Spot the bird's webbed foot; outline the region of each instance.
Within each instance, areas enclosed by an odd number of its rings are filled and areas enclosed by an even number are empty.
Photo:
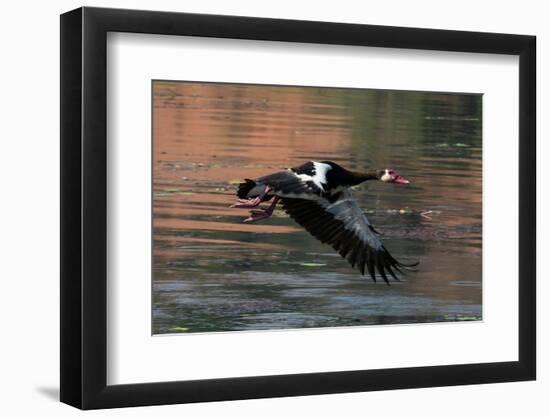
[[[250,212],[250,216],[244,220],[245,223],[254,222],[255,222],[266,219],[272,216],[271,215],[271,214],[266,211],[268,210],[254,210]]]
[[[271,217],[278,202],[279,198],[275,196],[275,198],[271,205],[267,209],[251,210],[250,212],[250,216],[244,220],[245,223],[254,222],[255,222],[266,219],[270,217]]]
[[[263,200],[259,197],[255,197],[257,198],[247,199],[248,200],[242,199],[238,199],[236,203],[230,206],[230,208],[252,208],[258,206],[262,201]]]
[[[268,193],[271,189],[269,186],[265,186],[265,188],[262,192],[261,194],[254,198],[246,199],[238,199],[236,203],[230,206],[230,208],[252,208],[256,207],[263,201],[267,199],[269,199],[267,195]]]

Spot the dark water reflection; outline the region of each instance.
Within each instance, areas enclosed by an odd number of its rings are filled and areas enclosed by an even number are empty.
[[[471,320],[481,319],[481,227],[482,221],[481,96],[390,91],[154,82],[154,202],[153,333],[224,331]],[[420,260],[419,270],[388,286],[361,276],[327,246],[320,244],[280,211],[270,220],[256,224],[242,224],[247,211],[227,208],[234,200],[235,183],[243,177],[253,178],[306,160],[332,160],[357,171],[371,167],[393,168],[412,181],[408,187],[377,183],[359,187],[355,194],[392,254],[402,261]]]

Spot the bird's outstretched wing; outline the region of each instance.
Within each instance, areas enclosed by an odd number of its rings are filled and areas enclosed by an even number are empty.
[[[261,194],[269,186],[269,195],[276,195],[280,197],[297,198],[312,200],[327,196],[329,192],[327,174],[333,167],[328,163],[309,161],[299,166],[280,171],[258,178],[255,180],[247,179],[238,186],[237,194],[240,199],[249,198],[253,198]]]
[[[266,186],[270,186],[270,193],[282,197],[309,199],[317,199],[326,193],[323,188],[323,183],[318,182],[317,178],[304,175],[300,175],[290,170],[285,170],[261,177],[255,180],[246,179],[245,182],[240,184],[237,192],[238,198],[252,198],[258,195],[264,190]]]
[[[330,199],[309,200],[288,198],[282,198],[284,210],[298,223],[317,239],[324,243],[330,244],[337,252],[364,275],[366,269],[372,278],[376,282],[376,271],[381,275],[385,282],[389,284],[387,273],[397,280],[396,271],[401,272],[402,268],[412,268],[418,264],[404,264],[393,258],[384,246],[363,212],[357,204],[350,191],[346,190]]]

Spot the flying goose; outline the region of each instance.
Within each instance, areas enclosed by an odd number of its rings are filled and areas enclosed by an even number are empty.
[[[401,263],[391,256],[377,235],[379,234],[373,227],[353,197],[350,187],[369,180],[378,180],[386,183],[405,184],[410,183],[393,169],[373,170],[365,173],[350,171],[331,161],[310,161],[299,166],[281,171],[252,180],[247,178],[237,188],[238,202],[230,207],[252,209],[244,222],[255,222],[269,218],[280,201],[286,213],[318,240],[332,246],[339,254],[364,275],[366,270],[376,283],[375,269],[388,285],[387,272],[397,281],[396,271],[402,272],[402,268],[411,269],[419,263],[409,264]],[[262,202],[273,200],[268,209],[255,209]]]

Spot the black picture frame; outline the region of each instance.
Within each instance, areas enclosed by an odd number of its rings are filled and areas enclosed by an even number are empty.
[[[536,38],[532,36],[287,20],[84,7],[61,15],[61,359],[61,401],[82,409],[89,409],[335,393],[533,380],[536,376],[536,125]],[[519,62],[519,361],[505,362],[265,376],[107,386],[107,304],[107,180],[106,41],[108,32],[120,32],[345,45],[518,55]]]

